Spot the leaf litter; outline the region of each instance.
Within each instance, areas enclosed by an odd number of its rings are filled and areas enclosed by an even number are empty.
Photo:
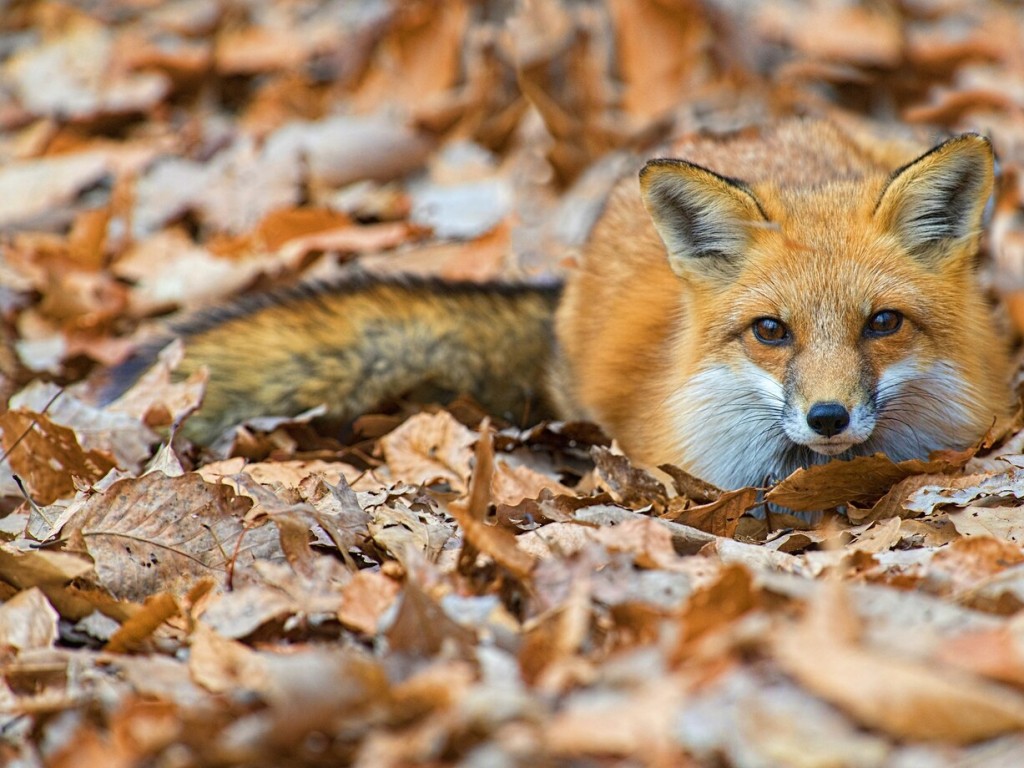
[[[552,278],[569,263],[623,166],[664,139],[701,128],[726,129],[811,109],[990,133],[1002,167],[982,268],[1016,333],[1024,332],[1024,144],[1020,13],[999,3],[715,3],[687,0],[591,3],[363,2],[132,3],[108,0],[80,6],[33,0],[12,5],[0,19],[5,44],[0,71],[0,374],[8,407],[0,417],[0,725],[0,763],[16,765],[806,765],[1016,765],[1024,748],[1024,554],[1021,414],[1000,424],[974,449],[898,464],[877,456],[802,470],[770,487],[723,492],[673,467],[637,468],[592,425],[549,422],[527,429],[488,420],[470,403],[369,416],[342,438],[305,417],[256,419],[201,452],[178,433],[204,397],[204,374],[177,380],[178,346],[110,406],[95,406],[100,370],[161,333],[163,315],[218,305],[244,293],[360,271],[476,280]]]

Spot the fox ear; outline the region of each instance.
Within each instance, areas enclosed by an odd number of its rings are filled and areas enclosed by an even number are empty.
[[[981,230],[984,210],[993,186],[993,152],[988,139],[976,134],[965,134],[946,141],[894,173],[880,197],[874,215],[888,231],[893,232],[910,254],[929,265],[937,266],[948,256],[967,252],[973,257],[973,248],[963,248],[975,242]]]
[[[726,275],[738,266],[751,239],[753,227],[766,222],[767,218],[752,192],[740,182],[723,177],[699,166],[680,160],[656,159],[648,162],[640,173],[641,194],[645,206],[668,251],[670,265],[677,274],[689,273],[695,270]]]

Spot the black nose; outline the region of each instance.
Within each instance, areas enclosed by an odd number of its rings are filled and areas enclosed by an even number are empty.
[[[846,408],[838,402],[820,402],[815,404],[809,409],[806,419],[807,423],[813,431],[823,436],[830,437],[842,433],[850,423],[850,415]]]

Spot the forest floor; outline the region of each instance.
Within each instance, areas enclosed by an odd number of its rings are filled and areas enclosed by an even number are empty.
[[[983,276],[1009,327],[1024,328],[1024,11],[1010,3],[934,0],[745,3],[734,0],[438,1],[176,0],[0,1],[0,391],[11,407],[0,416],[0,764],[23,766],[649,766],[1016,766],[1024,763],[1024,426],[1020,410],[970,450],[897,465],[880,456],[798,472],[767,492],[790,510],[826,510],[817,525],[763,512],[758,489],[721,492],[680,473],[655,476],[635,466],[592,425],[552,422],[525,429],[487,417],[471,403],[365,416],[347,444],[303,418],[255,420],[205,450],[175,432],[203,400],[204,377],[175,378],[175,348],[114,405],[97,406],[92,381],[171,316],[221,305],[240,295],[351,272],[423,274],[455,280],[549,280],[565,271],[616,178],[659,142],[697,129],[722,130],[804,113],[848,113],[945,131],[981,130],[999,153],[999,182],[983,247]]]

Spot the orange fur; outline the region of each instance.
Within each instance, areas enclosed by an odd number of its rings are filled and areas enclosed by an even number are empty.
[[[821,451],[852,455],[881,449],[899,459],[974,442],[1007,406],[1007,352],[995,329],[974,271],[981,216],[992,185],[992,153],[986,140],[969,135],[948,142],[893,176],[894,164],[915,159],[903,144],[864,146],[829,122],[797,121],[723,140],[694,138],[675,148],[691,164],[665,160],[648,164],[640,185],[629,179],[616,190],[566,288],[555,325],[562,358],[553,378],[556,401],[566,413],[595,420],[617,438],[629,454],[650,465],[672,462],[722,486],[758,483],[828,457]],[[868,438],[847,446],[848,436],[820,437],[800,423],[814,403],[837,403],[861,417]],[[751,329],[755,319],[777,318],[789,329],[790,341],[780,347],[760,342]],[[864,329],[869,317],[882,310],[898,310],[904,321],[896,333],[875,338]]]
[[[186,426],[193,437],[208,442],[233,423],[259,415],[287,415],[325,403],[329,415],[345,421],[394,397],[468,391],[496,412],[521,412],[547,369],[550,399],[562,416],[595,420],[636,459],[648,465],[672,463],[724,488],[760,483],[829,457],[884,452],[895,460],[925,456],[933,449],[965,446],[978,438],[1008,403],[1008,358],[974,272],[983,209],[993,184],[991,147],[981,136],[964,135],[929,151],[909,141],[882,140],[865,129],[819,121],[793,121],[724,137],[690,137],[672,148],[677,160],[655,160],[615,189],[562,296],[555,320],[556,350],[551,354],[550,332],[557,291],[528,286],[483,286],[366,279],[246,300],[178,328],[186,340],[185,374],[204,365],[210,374],[206,404]],[[151,360],[156,346],[113,372],[115,395]],[[782,335],[770,344],[755,328]]]

